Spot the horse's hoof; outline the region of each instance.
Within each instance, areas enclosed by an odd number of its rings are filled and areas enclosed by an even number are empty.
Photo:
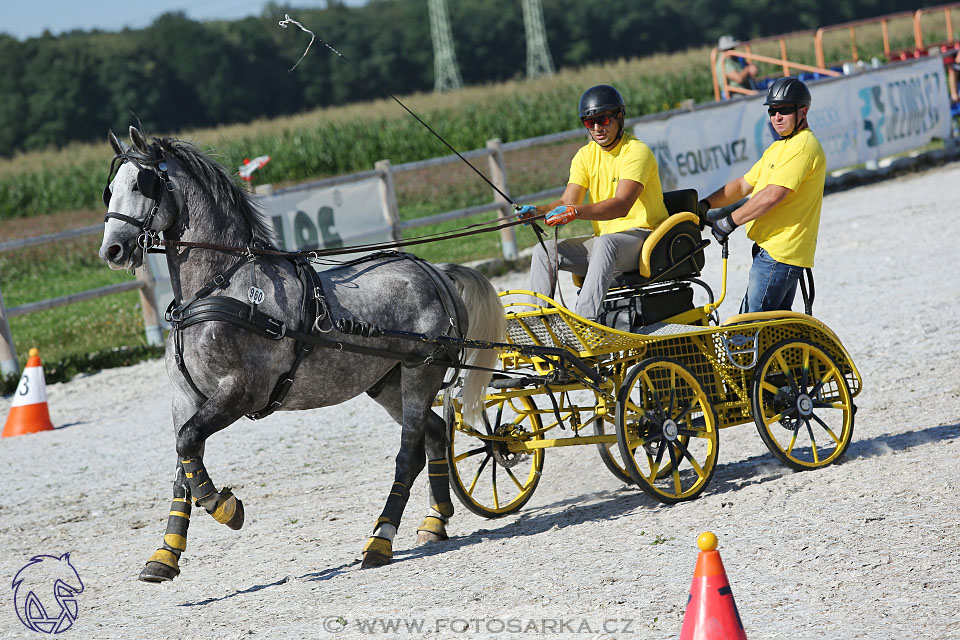
[[[364,547],[361,568],[367,568],[383,566],[389,563],[392,559],[392,542],[387,539],[375,536],[371,536]]]
[[[391,562],[392,556],[388,556],[373,550],[363,553],[363,559],[361,565],[361,569],[364,569],[383,566],[388,564]]]
[[[445,522],[441,519],[434,516],[426,516],[418,529],[417,544],[422,544],[447,540],[448,538],[445,527]]]
[[[179,570],[159,562],[149,561],[139,575],[138,579],[145,582],[156,583],[170,581],[179,575]]]
[[[236,498],[236,509],[231,519],[226,523],[228,527],[234,530],[240,530],[244,523],[244,510],[242,502],[239,498]]]
[[[224,487],[220,493],[219,504],[211,513],[214,519],[234,530],[239,530],[242,526],[244,522],[244,511],[242,503],[232,492],[230,488]]]
[[[417,540],[417,544],[420,545],[433,542],[439,542],[447,540],[449,536],[443,535],[439,535],[436,533],[429,531],[422,530],[418,531]]]

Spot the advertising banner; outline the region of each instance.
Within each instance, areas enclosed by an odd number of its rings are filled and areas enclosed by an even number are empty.
[[[947,139],[950,134],[950,103],[943,64],[938,55],[833,79],[808,83],[813,99],[808,122],[824,149],[829,172],[925,146],[934,138]],[[657,157],[663,190],[696,188],[703,197],[730,181],[745,174],[777,137],[769,123],[763,94],[749,98],[699,107],[692,111],[670,113],[667,117],[642,121],[635,126],[634,133],[652,148]]]
[[[264,212],[272,223],[278,248],[289,251],[333,248],[379,242],[392,241],[391,228],[384,213],[377,178],[369,179],[330,187],[298,188],[268,196],[258,196]],[[174,296],[163,254],[148,254],[149,267],[156,281],[156,298],[161,315]],[[320,265],[313,265],[318,271],[337,265],[333,261]],[[364,254],[351,254],[341,257],[344,261],[354,259]],[[166,330],[170,328],[161,316],[161,323]]]

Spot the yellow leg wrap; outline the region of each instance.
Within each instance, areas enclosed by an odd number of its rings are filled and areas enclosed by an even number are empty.
[[[377,537],[370,537],[363,549],[364,554],[371,551],[389,559],[392,559],[392,543],[388,539]]]
[[[235,496],[231,495],[228,499],[221,503],[211,514],[218,523],[227,524],[233,517],[236,511],[237,501]]]
[[[177,556],[173,553],[164,549],[159,549],[154,552],[148,560],[148,562],[157,562],[179,571],[178,560]]]
[[[444,503],[436,504],[432,505],[432,508],[443,516],[450,519],[454,514],[454,507],[452,503],[446,502]]]
[[[186,538],[181,535],[170,533],[164,534],[164,542],[169,546],[180,551],[184,551],[186,546]]]
[[[445,540],[448,538],[445,528],[445,523],[439,518],[432,516],[426,516],[417,531],[419,532],[424,531],[431,533]]]
[[[374,527],[374,531],[382,524],[392,524],[392,523],[388,517],[384,516],[380,516],[377,520]]]

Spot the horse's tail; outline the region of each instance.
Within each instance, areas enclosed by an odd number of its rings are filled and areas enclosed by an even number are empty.
[[[502,305],[496,291],[487,279],[474,269],[454,264],[438,265],[455,284],[467,308],[469,320],[467,339],[494,342],[504,342],[507,333],[506,320]],[[470,369],[465,373],[462,399],[464,418],[468,424],[479,425],[487,386],[492,376],[492,371]],[[466,364],[491,370],[497,362],[498,352],[494,349],[467,349]]]

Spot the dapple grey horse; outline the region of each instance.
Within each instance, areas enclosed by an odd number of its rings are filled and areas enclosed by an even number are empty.
[[[206,439],[243,417],[266,409],[292,368],[297,372],[277,410],[299,410],[336,405],[367,391],[402,427],[393,485],[363,553],[363,566],[377,566],[391,561],[393,540],[414,479],[429,462],[430,509],[418,531],[418,542],[446,539],[445,523],[453,513],[447,476],[445,423],[431,408],[449,369],[428,361],[452,362],[460,357],[433,344],[358,330],[348,335],[331,326],[333,319],[347,320],[347,327],[385,327],[431,336],[451,336],[451,326],[458,324],[461,338],[500,342],[505,334],[505,318],[495,290],[481,273],[453,264],[433,265],[397,253],[356,261],[318,274],[318,283],[287,256],[243,254],[247,247],[270,247],[271,229],[253,197],[239,187],[225,169],[186,142],[170,138],[148,140],[137,128],[130,127],[131,148],[108,134],[119,168],[103,195],[108,207],[100,256],[112,269],[134,269],[143,265],[144,251],[162,233],[177,313],[191,301],[229,300],[283,323],[284,330],[312,331],[302,308],[312,303],[323,312],[314,332],[345,348],[300,349],[304,343],[274,334],[259,334],[216,317],[171,331],[166,344],[166,368],[173,387],[173,418],[178,456],[171,509],[162,545],[148,560],[139,579],[156,583],[179,576],[192,502],[235,530],[243,525],[243,505],[228,488],[217,489],[202,461]],[[479,368],[493,368],[497,355],[492,349],[469,349],[463,362],[479,369],[468,369],[461,382],[464,408],[478,416],[490,373]],[[235,247],[236,251],[197,246],[190,243]]]

